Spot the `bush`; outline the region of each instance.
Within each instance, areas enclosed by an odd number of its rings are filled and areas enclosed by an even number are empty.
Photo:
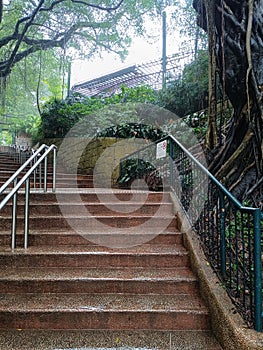
[[[159,173],[151,163],[140,159],[129,158],[123,162],[120,177],[116,180],[120,187],[130,188],[134,180],[139,179],[144,179],[145,182],[150,190],[158,190],[162,188],[162,181],[161,177]]]
[[[41,130],[44,138],[63,138],[74,125],[85,117],[89,118],[90,130],[93,137],[94,133],[98,125],[103,129],[108,126],[111,118],[110,111],[108,115],[106,106],[123,104],[124,107],[127,102],[131,103],[135,102],[146,103],[155,103],[157,97],[157,93],[153,89],[148,86],[141,86],[134,88],[128,88],[123,86],[120,93],[107,98],[93,97],[89,98],[78,94],[75,94],[64,100],[52,99],[44,105],[41,114],[42,123],[41,126]],[[126,118],[127,121],[131,117],[132,111],[127,111],[123,108],[123,116],[122,121]],[[120,120],[119,115],[117,120]]]

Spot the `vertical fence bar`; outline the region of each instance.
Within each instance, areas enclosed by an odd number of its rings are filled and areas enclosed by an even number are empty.
[[[261,221],[261,213],[260,209],[255,209],[253,218],[254,224],[254,255],[255,275],[254,279],[255,297],[255,313],[254,317],[255,321],[255,329],[258,331],[262,331],[262,316],[263,318],[262,309],[262,272],[261,249],[261,231],[260,227]]]
[[[24,248],[27,249],[28,245],[28,240],[29,222],[29,204],[30,186],[30,178],[29,176],[26,180],[25,197],[25,212],[24,232]]]
[[[221,273],[224,281],[226,277],[226,239],[225,220],[225,204],[223,192],[219,191],[220,209],[220,233],[221,237],[220,242],[220,251],[221,263],[220,262]]]

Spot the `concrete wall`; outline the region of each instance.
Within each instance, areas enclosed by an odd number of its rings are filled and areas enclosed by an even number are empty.
[[[58,148],[58,164],[63,166],[66,171],[75,173],[77,171],[81,174],[93,174],[98,187],[103,187],[116,184],[116,181],[119,176],[119,162],[121,158],[135,151],[145,145],[145,141],[141,139],[119,139],[107,137],[90,139],[77,137],[73,138],[61,139],[50,139],[42,141],[49,145],[56,144]]]

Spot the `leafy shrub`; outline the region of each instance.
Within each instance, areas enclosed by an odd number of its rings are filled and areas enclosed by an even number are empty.
[[[41,126],[41,130],[44,138],[59,138],[64,137],[75,124],[86,117],[89,119],[90,131],[93,137],[98,125],[103,129],[108,126],[112,116],[105,106],[125,104],[129,102],[152,103],[156,102],[157,94],[153,89],[148,86],[141,86],[134,88],[128,88],[123,86],[120,93],[107,98],[93,97],[89,98],[78,94],[73,95],[64,100],[52,99],[43,106],[41,114],[42,123]],[[114,117],[119,121],[129,120],[132,116],[133,111],[128,111],[127,108],[123,108],[122,112],[123,116],[121,119],[119,115]]]
[[[120,176],[117,180],[120,187],[126,187],[130,188],[133,181],[137,179],[144,179],[145,183],[147,184],[149,189],[153,190],[157,190],[162,188],[162,180],[160,174],[150,162],[145,161],[142,159],[133,158],[129,158],[123,162]]]
[[[42,122],[41,127],[44,138],[57,138],[64,137],[67,133],[87,112],[87,108],[85,104],[81,103],[69,103],[65,100],[52,99],[52,100],[45,104],[42,110],[41,117]]]
[[[148,140],[155,141],[167,135],[160,129],[152,125],[148,125],[139,123],[123,123],[107,128],[101,132],[98,133],[98,137],[105,137],[128,138],[134,138],[132,137]]]

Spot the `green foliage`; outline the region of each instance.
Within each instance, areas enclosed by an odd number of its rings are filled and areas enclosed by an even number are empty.
[[[35,53],[28,57],[22,62],[17,63],[13,68],[4,92],[5,98],[5,107],[3,112],[14,117],[25,118],[29,115],[34,114],[32,115],[38,114],[37,103],[37,98],[39,98],[39,102],[40,104],[44,103],[52,97],[58,98],[62,98],[62,77],[60,69],[60,65],[61,57],[56,56],[55,52],[43,52],[40,57],[40,53]]]
[[[79,119],[85,115],[87,111],[86,105],[79,102],[72,104],[64,100],[53,99],[44,105],[41,115],[42,124],[41,122],[42,136],[46,138],[64,137],[68,131],[72,128]]]
[[[177,28],[179,28],[180,34],[183,39],[183,43],[180,51],[192,51],[194,47],[195,55],[197,51],[201,49],[207,49],[208,44],[207,35],[204,31],[203,32],[197,24],[196,13],[193,7],[193,0],[181,0],[177,2],[176,10],[173,14],[173,21],[177,24]]]
[[[25,118],[15,118],[12,125],[11,124],[10,130],[17,133],[22,132],[23,132],[27,134],[32,138],[33,144],[37,143],[39,134],[39,127],[41,123],[41,118],[37,115],[30,115]]]
[[[76,58],[88,59],[105,51],[112,52],[124,59],[127,54],[133,34],[147,37],[145,19],[150,16],[154,17],[160,6],[160,0],[132,0],[122,2],[121,6],[114,8],[120,2],[107,0],[91,3],[84,1],[75,2],[71,1],[49,1],[14,0],[3,2],[3,12],[0,35],[0,54],[1,58],[0,77],[0,94],[5,107],[3,113],[12,116],[25,117],[29,115],[38,113],[37,105],[45,102],[52,97],[56,99],[64,98],[67,75],[68,62]]]
[[[156,92],[148,86],[143,86],[134,88],[128,88],[123,86],[120,93],[110,97],[102,98],[95,97],[87,98],[79,95],[75,95],[65,100],[61,100],[53,99],[44,105],[41,115],[42,123],[42,133],[44,138],[64,137],[75,124],[81,120],[87,120],[89,125],[87,129],[78,131],[84,136],[83,133],[87,136],[93,136],[102,131],[109,128],[106,133],[116,134],[115,126],[131,122],[140,122],[135,106],[136,103],[151,103],[155,100]]]
[[[151,163],[142,159],[131,158],[124,161],[122,165],[122,169],[121,174],[117,181],[120,187],[130,187],[134,180],[139,179],[144,179],[145,183],[147,184],[149,189],[153,190],[157,190],[162,188],[162,181],[159,173]]]
[[[0,145],[11,145],[12,143],[12,134],[10,132],[6,131],[0,131]]]
[[[167,109],[181,117],[206,108],[208,103],[208,56],[207,51],[200,51],[197,59],[185,67],[181,78],[170,82],[167,85],[167,89],[161,92],[160,97],[161,104]]]
[[[165,133],[157,127],[150,125],[138,123],[122,123],[124,124],[120,124],[107,128],[101,132],[100,132],[96,135],[99,137],[105,137],[128,138],[138,138],[153,141],[155,141],[167,135]]]

